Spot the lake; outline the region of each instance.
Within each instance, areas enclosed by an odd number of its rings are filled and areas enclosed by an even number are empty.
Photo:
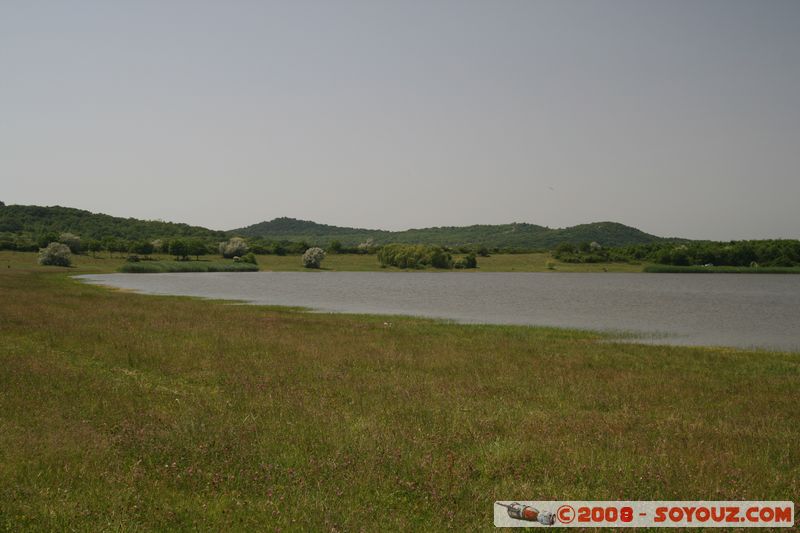
[[[712,345],[800,351],[800,275],[563,273],[399,272],[320,272],[201,273],[161,274],[109,274],[76,276],[86,282],[133,290],[147,294],[182,295],[243,301],[258,304],[307,307],[317,311],[380,314],[400,314],[449,319],[467,323],[515,324],[632,332],[643,335],[643,342],[695,345]]]

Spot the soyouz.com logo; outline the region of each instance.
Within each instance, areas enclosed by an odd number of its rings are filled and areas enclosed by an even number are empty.
[[[494,526],[499,527],[713,527],[794,527],[794,503],[789,501],[497,501],[494,505]]]

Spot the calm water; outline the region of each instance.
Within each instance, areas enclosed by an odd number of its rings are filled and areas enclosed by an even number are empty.
[[[183,295],[239,300],[261,304],[308,307],[319,311],[413,315],[444,318],[465,322],[542,325],[587,329],[628,331],[641,333],[667,343],[767,348],[800,351],[800,275],[545,273],[445,273],[313,272],[285,273],[259,272],[252,273],[118,274],[78,276],[86,281],[155,294]]]

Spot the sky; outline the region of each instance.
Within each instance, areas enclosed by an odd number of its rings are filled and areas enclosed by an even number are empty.
[[[557,227],[611,219],[657,235],[718,240],[800,236],[800,2],[793,0],[548,1],[534,0],[387,0],[73,1],[0,0],[0,200],[8,204],[62,205],[122,216],[183,222],[227,230],[282,216],[344,226],[390,229],[433,226],[526,222]]]

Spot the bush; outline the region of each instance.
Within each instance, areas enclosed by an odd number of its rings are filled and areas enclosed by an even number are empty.
[[[451,255],[441,247],[428,245],[390,244],[383,247],[378,253],[378,259],[382,266],[394,266],[400,268],[424,268],[430,266],[436,268],[453,268],[453,263]]]
[[[321,248],[317,247],[312,247],[305,251],[302,257],[302,262],[304,267],[309,268],[320,268],[321,263],[325,256],[325,252]]]
[[[248,252],[248,247],[246,241],[239,237],[234,237],[226,242],[219,243],[219,253],[225,258],[232,258],[236,256],[240,257],[244,255]]]
[[[38,261],[40,265],[57,266],[62,266],[66,267],[71,266],[71,252],[69,247],[63,243],[55,242],[51,242],[47,247],[40,250]]]
[[[250,252],[241,257],[240,260],[241,262],[256,265],[258,264],[255,254],[251,252]]]
[[[460,259],[454,263],[454,267],[460,269],[470,269],[477,268],[477,261],[475,253],[468,253],[464,258]]]

